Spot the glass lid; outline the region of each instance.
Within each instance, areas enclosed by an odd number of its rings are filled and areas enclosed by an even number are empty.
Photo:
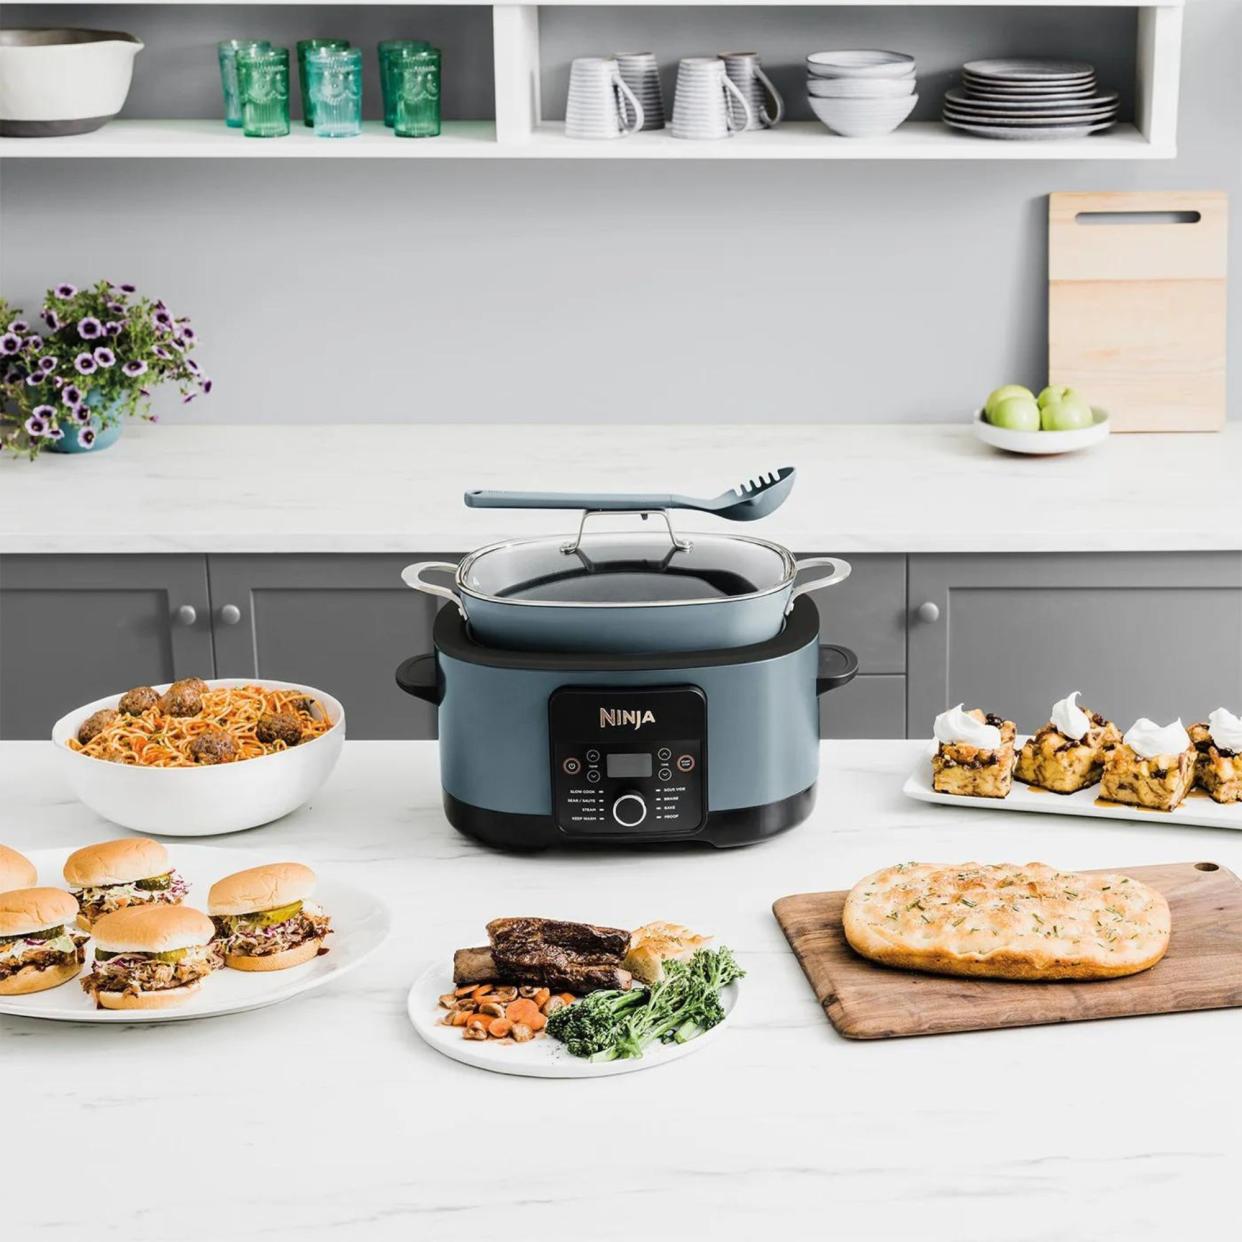
[[[698,533],[670,538],[671,530],[648,533],[579,534],[579,538],[552,537],[490,545],[471,554],[459,566],[460,588],[475,597],[522,604],[569,605],[614,607],[691,603],[746,598],[779,590],[792,583],[796,570],[792,556],[779,545],[747,537]]]

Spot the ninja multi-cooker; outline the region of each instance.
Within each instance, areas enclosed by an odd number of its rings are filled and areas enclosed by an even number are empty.
[[[504,542],[478,550],[459,562],[411,565],[403,576],[409,585],[453,601],[434,621],[433,651],[407,659],[396,672],[401,689],[437,706],[441,776],[446,816],[461,831],[498,847],[529,848],[577,844],[699,842],[725,847],[755,842],[799,824],[813,808],[819,760],[819,696],[856,676],[857,658],[844,647],[819,643],[819,614],[806,593],[846,579],[849,564],[824,556],[798,562],[780,545],[737,535],[674,533],[666,508],[706,506],[677,497],[597,497],[475,492],[465,496],[469,505],[584,509],[577,536]],[[588,534],[586,520],[603,511],[659,515],[663,528],[647,533]],[[772,477],[781,496],[763,503],[763,484],[740,489],[733,517],[755,517],[785,498],[794,473]],[[423,578],[436,571],[453,575],[451,589]],[[798,582],[800,572],[823,566],[830,574]]]

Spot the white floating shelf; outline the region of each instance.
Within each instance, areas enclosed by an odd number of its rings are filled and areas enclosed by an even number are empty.
[[[1159,7],[1181,8],[1187,0],[1114,0],[542,0],[542,7],[596,7],[629,8],[718,7],[773,8],[780,7],[979,7],[1002,8],[1052,7],[1065,8],[1129,8]],[[264,0],[266,4],[285,5],[330,4],[336,7],[372,7],[380,4],[391,7],[493,7],[495,0]],[[37,0],[41,5],[71,4],[75,7],[113,7],[117,4],[173,7],[202,4],[203,0]],[[252,5],[255,0],[212,0],[216,5]]]
[[[359,138],[322,140],[297,122],[289,136],[276,139],[249,139],[217,120],[118,120],[90,134],[44,139],[0,139],[0,158],[301,158],[324,159],[378,158],[750,160],[1081,160],[1166,158],[1174,153],[1149,143],[1133,125],[1118,125],[1113,130],[1081,139],[1046,141],[998,141],[959,134],[936,122],[909,122],[890,135],[873,139],[848,139],[833,135],[817,122],[794,122],[720,141],[679,141],[666,129],[608,141],[567,140],[560,123],[543,123],[524,141],[497,144],[493,122],[447,122],[439,138],[400,140],[378,122],[368,122]]]

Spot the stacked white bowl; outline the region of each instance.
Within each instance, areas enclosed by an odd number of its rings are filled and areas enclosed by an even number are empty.
[[[871,138],[891,133],[909,116],[917,102],[915,58],[906,54],[881,50],[859,49],[811,53],[806,59],[809,103],[821,121],[833,132],[846,137]]]

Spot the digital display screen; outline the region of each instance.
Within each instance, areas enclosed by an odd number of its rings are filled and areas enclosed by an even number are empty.
[[[609,753],[606,762],[606,770],[609,778],[649,778],[652,774],[652,755],[648,753]]]

